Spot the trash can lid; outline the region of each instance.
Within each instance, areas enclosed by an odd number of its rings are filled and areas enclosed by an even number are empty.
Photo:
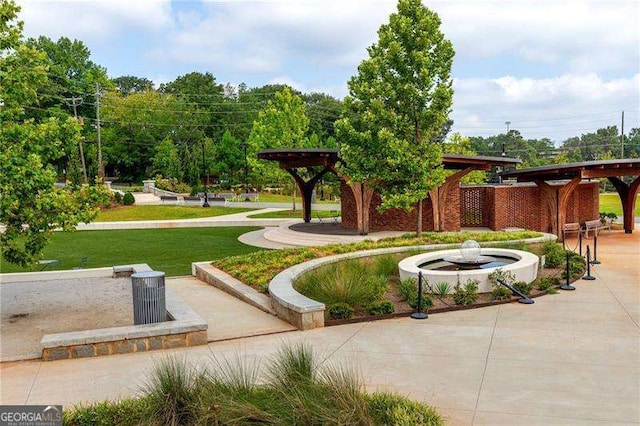
[[[131,278],[147,278],[162,277],[166,274],[162,271],[141,271],[143,272],[138,272],[131,275]]]

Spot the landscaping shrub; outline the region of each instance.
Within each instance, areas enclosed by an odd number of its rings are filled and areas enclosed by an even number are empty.
[[[135,199],[132,193],[130,192],[126,192],[123,197],[122,199],[122,203],[125,205],[132,205],[135,203]]]
[[[600,212],[599,215],[601,224],[605,225],[606,224],[608,220],[613,221],[615,221],[618,217],[619,216],[615,213],[609,212]]]
[[[515,280],[515,274],[510,271],[506,271],[501,268],[498,268],[493,272],[488,275],[488,279],[493,289],[494,288],[499,288],[504,287],[498,283],[498,279],[502,280],[508,284],[513,284]]]
[[[545,255],[545,268],[554,268],[558,267],[563,264],[566,260],[566,251],[562,247],[562,246],[552,241],[546,241],[543,246],[543,255]]]
[[[390,254],[379,256],[375,256],[375,273],[378,275],[387,277],[397,276],[399,275],[398,262],[397,258]]]
[[[367,397],[368,405],[375,424],[382,425],[419,425],[432,426],[441,425],[443,422],[439,414],[433,409],[423,404],[408,400],[400,396],[384,392],[377,392]]]
[[[386,300],[379,300],[373,302],[367,306],[367,312],[371,315],[381,315],[390,314],[394,312],[395,308],[394,304],[390,301]]]
[[[440,282],[434,286],[433,291],[438,297],[442,299],[448,295],[451,289],[451,287],[449,283],[444,282]]]
[[[505,287],[501,286],[500,287],[494,288],[491,293],[492,299],[497,300],[506,300],[511,298],[512,294],[511,290]]]
[[[268,365],[266,378],[259,379],[260,363],[252,358],[238,355],[232,360],[216,358],[212,371],[194,370],[183,361],[163,361],[152,374],[151,385],[140,398],[95,403],[64,410],[64,423],[70,425],[137,425],[141,424],[160,425],[206,425],[246,424],[309,425],[329,424],[342,425],[402,424],[440,425],[443,421],[434,409],[424,404],[411,401],[402,396],[389,393],[366,394],[362,380],[351,368],[318,362],[310,347],[301,344],[292,347],[284,346]],[[157,404],[163,401],[167,404],[161,408]]]
[[[194,419],[193,408],[197,400],[197,384],[202,378],[202,373],[198,374],[189,366],[184,358],[168,357],[156,365],[150,377],[143,387],[149,404],[149,410],[153,413],[153,417],[160,420],[164,425],[181,425],[191,423]]]
[[[180,182],[175,178],[164,178],[158,175],[155,179],[155,186],[159,189],[176,193],[191,193],[191,188],[188,184]]]
[[[525,295],[529,296],[534,287],[534,282],[528,283],[524,281],[518,281],[514,283],[513,282],[513,287]]]
[[[556,287],[560,286],[560,279],[556,277],[542,277],[537,280],[537,285],[538,289],[547,293],[552,294],[557,293]]]
[[[113,193],[114,202],[118,204],[123,204],[123,195],[118,191],[117,191]]]
[[[520,240],[543,236],[540,232],[526,231],[517,232],[467,232],[451,233],[431,232],[423,233],[422,237],[415,237],[414,233],[401,237],[382,239],[376,242],[368,240],[350,244],[339,244],[317,247],[310,247],[282,250],[263,251],[245,255],[228,257],[214,261],[212,265],[223,270],[244,283],[251,286],[260,291],[266,293],[270,280],[278,273],[287,268],[304,261],[326,256],[351,252],[381,248],[451,243],[461,243],[466,240],[473,239],[479,242]],[[404,255],[419,254],[425,250],[408,249]]]
[[[457,284],[454,288],[454,292],[452,293],[452,297],[455,303],[459,305],[468,305],[474,303],[478,298],[478,281],[473,279],[469,279],[464,286]]]
[[[366,263],[355,260],[350,260],[324,266],[304,274],[294,281],[294,287],[300,293],[310,298],[329,305],[342,303],[347,304],[354,309],[359,311],[371,303],[381,298],[388,288],[386,276],[377,276]]]
[[[328,314],[330,319],[347,319],[352,318],[354,313],[354,309],[349,304],[343,303],[336,303],[328,306]]]
[[[398,288],[398,294],[401,300],[407,302],[412,308],[418,309],[418,287],[417,280],[413,278],[406,278],[400,281]],[[427,291],[428,283],[423,277],[423,279],[422,309],[426,309],[433,306],[433,301],[430,295]]]

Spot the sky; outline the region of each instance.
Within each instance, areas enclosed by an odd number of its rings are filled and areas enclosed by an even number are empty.
[[[106,68],[110,77],[129,75],[148,78],[158,85],[193,71],[213,73],[218,83],[246,84],[251,88],[273,83],[285,83],[303,92],[323,92],[341,99],[348,94],[347,80],[357,73],[357,65],[368,56],[366,48],[377,41],[377,30],[396,9],[396,1],[380,0],[362,1],[358,0],[166,1],[138,0],[72,1],[18,0],[27,37],[44,35],[56,40],[62,36],[83,41],[91,51],[94,62]],[[621,124],[621,112],[625,110],[625,132],[640,125],[640,0],[620,1],[504,1],[462,0],[434,1],[422,0],[425,5],[438,13],[442,21],[441,30],[452,43],[456,53],[452,72],[455,91],[451,117],[454,121],[453,131],[468,136],[489,136],[505,132],[507,127],[519,130],[525,138],[548,138],[558,143],[605,126]]]

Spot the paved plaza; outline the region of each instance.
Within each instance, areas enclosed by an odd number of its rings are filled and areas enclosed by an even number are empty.
[[[183,356],[193,363],[212,366],[215,358],[242,356],[265,364],[269,356],[285,343],[305,341],[328,363],[351,364],[359,369],[369,390],[382,389],[392,390],[432,404],[454,425],[561,425],[638,424],[640,420],[640,241],[638,234],[602,233],[598,241],[598,258],[603,263],[592,268],[596,281],[576,281],[577,291],[539,297],[534,305],[509,304],[473,310],[434,314],[422,321],[405,318],[330,327],[303,332],[280,330],[277,321],[271,324],[275,334],[211,342],[206,346],[84,359],[49,362],[31,361],[1,363],[0,404],[62,404],[66,406],[82,402],[135,395],[155,362],[169,355]],[[228,314],[210,319],[210,338],[239,322],[248,320],[233,315],[233,308],[229,306]],[[206,289],[195,282],[173,282],[172,287],[182,286],[182,291],[206,304]],[[255,329],[265,326],[261,319],[256,319]],[[221,296],[212,291],[209,297],[219,300]]]

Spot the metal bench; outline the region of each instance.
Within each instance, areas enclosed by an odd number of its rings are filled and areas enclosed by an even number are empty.
[[[218,194],[213,198],[223,198],[227,201],[231,201],[235,199],[236,198],[236,194],[232,192],[222,192]]]
[[[178,201],[178,197],[176,196],[160,196],[160,199],[163,204],[166,202],[176,202]]]
[[[586,221],[584,225],[583,232],[585,238],[589,238],[589,232],[597,235],[601,229],[607,229],[611,230],[611,224],[603,224],[600,219],[595,219],[597,220]]]
[[[242,193],[238,194],[236,198],[241,201],[252,201],[257,202],[259,198],[259,193],[253,192],[250,192],[246,193]]]
[[[202,201],[201,197],[197,196],[184,196],[183,198],[183,202],[186,204],[195,204],[200,205]]]

